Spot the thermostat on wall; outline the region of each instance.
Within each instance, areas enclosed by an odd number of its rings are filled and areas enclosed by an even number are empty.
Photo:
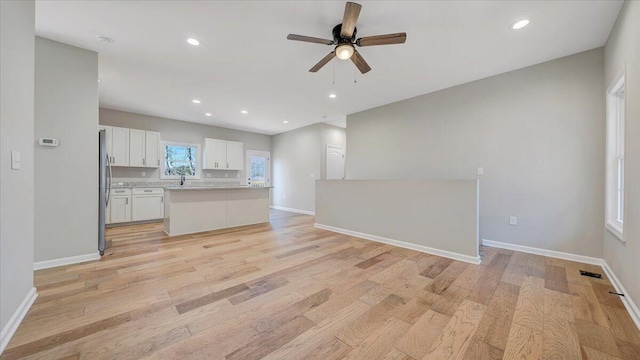
[[[39,145],[44,146],[46,146],[55,147],[59,145],[59,143],[58,139],[52,138],[40,138],[39,141]]]

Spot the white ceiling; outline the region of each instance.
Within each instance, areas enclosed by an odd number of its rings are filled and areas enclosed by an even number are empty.
[[[359,48],[373,70],[364,76],[357,73],[351,61],[334,60],[316,74],[307,71],[333,48],[329,46],[285,40],[288,33],[331,39],[331,28],[341,22],[345,1],[38,1],[36,8],[36,33],[44,37],[99,52],[100,106],[109,108],[269,134],[275,134],[318,122],[327,122],[344,125],[346,115],[400,100],[605,45],[623,1],[359,1],[363,6],[357,25],[359,37],[405,31],[408,35],[406,44]],[[531,19],[530,26],[518,31],[509,29],[509,25],[523,18]],[[105,45],[97,41],[98,34],[116,40],[113,44]],[[201,40],[198,48],[186,43],[189,36]],[[191,99],[201,99],[201,105],[192,104]],[[338,95],[336,99],[327,98],[332,91]],[[250,111],[245,115],[240,113],[241,108]]]

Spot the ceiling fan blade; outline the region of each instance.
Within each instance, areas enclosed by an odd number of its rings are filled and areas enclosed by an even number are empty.
[[[316,72],[319,70],[336,56],[335,51],[333,51],[327,55],[309,70],[309,72]]]
[[[289,34],[287,37],[288,40],[300,41],[307,42],[323,44],[328,45],[333,45],[333,40],[324,39],[320,38],[305,36],[293,34]]]
[[[359,38],[356,42],[357,45],[362,46],[386,45],[393,44],[400,44],[406,42],[406,33],[397,33],[393,34],[390,34],[374,36]]]
[[[354,50],[354,53],[351,58],[352,61],[362,74],[364,74],[370,71],[372,69],[371,68],[357,50]]]
[[[359,4],[351,2],[347,2],[345,7],[345,11],[342,24],[341,31],[341,36],[348,38],[352,38],[353,34],[360,11],[362,6]]]

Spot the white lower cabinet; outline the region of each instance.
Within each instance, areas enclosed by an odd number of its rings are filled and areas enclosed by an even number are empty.
[[[132,221],[132,212],[131,189],[112,189],[111,192],[110,198],[107,210],[108,212],[107,223],[117,223],[128,222]]]
[[[141,188],[141,189],[132,189],[132,201],[133,205],[132,212],[132,221],[139,221],[161,219],[164,217],[164,192],[162,188],[153,188],[149,189]]]
[[[106,224],[122,223],[136,221],[156,220],[164,218],[164,189],[160,188],[141,188],[137,189],[112,189],[109,202],[107,207]]]

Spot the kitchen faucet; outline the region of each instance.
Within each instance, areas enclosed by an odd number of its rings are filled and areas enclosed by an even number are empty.
[[[185,181],[185,176],[186,175],[182,174],[180,180],[180,184],[181,186],[184,185]]]

